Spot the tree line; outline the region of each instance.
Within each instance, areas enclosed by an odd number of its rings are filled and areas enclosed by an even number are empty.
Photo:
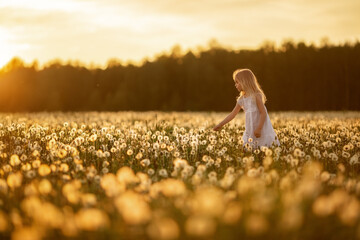
[[[301,42],[295,43],[289,40],[282,43],[281,48],[276,48],[270,41],[255,50],[240,50],[228,49],[218,44],[214,44],[208,49],[195,53],[190,50],[182,54],[179,46],[173,48],[171,53],[159,55],[154,61],[145,60],[141,65],[125,64],[115,60],[109,61],[106,69],[86,67],[78,64],[63,64],[57,60],[40,69],[35,63],[27,67],[20,58],[14,58],[0,70],[0,111],[5,112],[62,111],[120,111],[124,110],[143,111],[151,110],[170,111],[229,111],[235,106],[237,93],[231,75],[236,68],[249,68],[254,72],[268,99],[266,104],[268,111],[278,111],[293,110],[297,111],[336,110],[360,110],[360,42],[333,45],[325,44],[319,47]]]

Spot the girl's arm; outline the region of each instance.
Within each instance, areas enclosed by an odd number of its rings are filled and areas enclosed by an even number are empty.
[[[262,101],[262,97],[261,94],[256,94],[256,103],[260,113],[260,118],[259,123],[257,127],[254,132],[254,134],[257,138],[261,136],[261,131],[266,118],[266,112],[265,107]]]
[[[220,129],[221,129],[223,125],[224,125],[230,121],[236,116],[239,111],[240,111],[241,107],[239,104],[236,104],[234,108],[230,114],[221,122],[212,129],[216,131]]]

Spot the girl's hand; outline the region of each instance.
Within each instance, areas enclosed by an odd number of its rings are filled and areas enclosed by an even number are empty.
[[[261,130],[257,128],[254,132],[255,137],[259,138],[260,136],[261,138]]]
[[[213,130],[216,131],[220,130],[220,129],[223,127],[218,125],[214,127]]]

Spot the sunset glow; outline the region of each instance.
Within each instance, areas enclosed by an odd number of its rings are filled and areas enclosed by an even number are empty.
[[[145,57],[152,58],[156,54],[169,50],[178,43],[183,49],[195,49],[199,46],[206,46],[210,39],[215,39],[224,46],[235,48],[257,48],[266,40],[274,41],[279,46],[284,39],[290,39],[318,44],[322,38],[327,37],[331,43],[341,43],[360,39],[360,2],[356,0],[350,0],[341,2],[318,0],[313,1],[305,0],[287,1],[283,0],[271,1],[260,0],[256,1],[243,0],[239,1],[232,0],[222,1],[213,0],[209,1],[170,1],[162,0],[154,2],[139,0],[129,2],[110,0],[101,1],[89,0],[68,0],[62,1],[46,0],[36,0],[30,1],[18,0],[0,2],[0,67],[9,61],[12,57],[17,56],[28,62],[38,59],[41,64],[53,59],[72,60],[79,60],[86,64],[93,63],[103,65],[111,58],[116,58],[125,61],[139,61]]]
[[[0,66],[2,66],[12,57],[12,53],[13,51],[10,46],[9,39],[10,38],[8,34],[7,35],[7,31],[1,28],[0,29]]]

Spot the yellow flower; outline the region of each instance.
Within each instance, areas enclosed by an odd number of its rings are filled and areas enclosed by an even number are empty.
[[[109,217],[107,215],[104,211],[94,208],[88,208],[86,209],[80,209],[80,211],[76,213],[75,218],[76,225],[82,230],[93,231],[103,228],[108,227],[110,223]]]
[[[45,195],[49,194],[52,190],[52,186],[49,180],[45,179],[42,179],[39,184],[38,187],[40,193],[44,195]]]
[[[127,151],[127,155],[131,156],[133,154],[133,150],[132,149],[128,149]]]
[[[329,180],[330,179],[330,175],[329,172],[325,171],[324,170],[321,174],[321,181],[325,182]]]
[[[98,135],[94,134],[89,137],[89,141],[92,142],[96,141],[97,137],[97,136]]]
[[[19,165],[21,162],[18,155],[15,154],[11,156],[10,161],[10,165],[15,166]]]
[[[172,197],[181,196],[185,194],[187,190],[185,185],[183,181],[177,179],[169,178],[160,181],[151,185],[150,188],[150,196],[153,198],[157,198],[159,193],[160,193],[167,197]]]
[[[78,180],[74,180],[70,182],[65,184],[62,189],[62,192],[69,202],[73,204],[77,204],[79,202],[81,195],[82,194],[78,191],[81,187],[81,182]]]
[[[7,173],[7,172],[11,172],[12,171],[12,167],[8,164],[6,164],[2,167],[3,169],[3,171]]]
[[[60,171],[64,172],[68,172],[69,168],[69,167],[66,163],[62,163],[60,166]]]
[[[21,186],[23,176],[21,176],[23,175],[19,172],[15,173],[12,173],[8,176],[7,181],[8,186],[12,189],[16,188],[17,187]]]
[[[319,196],[314,202],[312,206],[313,213],[319,216],[327,216],[333,213],[335,209],[334,210],[335,206],[330,198],[326,196]]]
[[[115,200],[115,205],[118,210],[121,214],[124,220],[127,224],[134,225],[147,223],[151,218],[151,210],[148,204],[143,198],[142,196],[132,191],[126,191],[126,192],[122,194],[118,197]]]
[[[297,147],[294,151],[294,156],[296,157],[300,157],[301,153],[301,150],[298,148]]]
[[[32,156],[37,157],[41,156],[40,155],[40,152],[38,150],[34,150],[32,153]]]
[[[265,151],[265,155],[267,156],[271,156],[273,152],[272,151],[272,150],[267,148]]]
[[[26,163],[21,166],[21,170],[26,171],[30,170],[31,168],[31,167],[30,163]]]
[[[118,195],[124,191],[125,191],[125,183],[119,183],[117,180],[115,175],[111,173],[106,173],[108,174],[103,175],[100,181],[101,188],[102,187],[105,191],[106,195],[109,197],[113,197]]]
[[[82,204],[87,207],[96,205],[97,201],[96,195],[95,195],[91,193],[84,193],[86,194],[82,194],[81,197]]]
[[[41,164],[41,161],[38,159],[34,160],[32,163],[32,167],[35,168],[39,168]]]
[[[139,160],[143,157],[143,155],[140,151],[136,156],[136,159]]]
[[[139,180],[132,169],[126,166],[119,169],[116,174],[117,180],[121,183],[129,184],[136,183],[139,181]]]
[[[67,151],[64,149],[60,149],[57,153],[57,154],[59,158],[63,158],[67,155]]]
[[[39,168],[38,167],[38,172],[40,176],[46,176],[51,173],[51,171],[50,167],[46,164],[41,164]]]
[[[219,189],[214,187],[206,187],[196,191],[191,206],[193,212],[204,216],[219,216],[223,214],[224,209],[223,194],[222,190]]]
[[[263,164],[265,168],[267,168],[271,165],[273,161],[272,157],[268,156],[264,156],[266,157],[263,159]]]

